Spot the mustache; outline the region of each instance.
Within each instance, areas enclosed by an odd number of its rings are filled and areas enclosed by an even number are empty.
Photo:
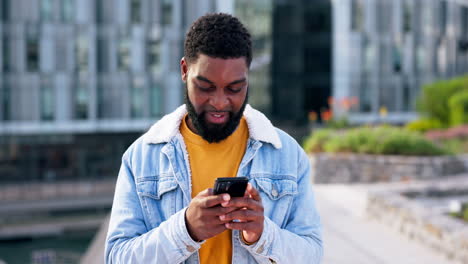
[[[233,109],[230,107],[223,109],[220,110],[215,108],[216,107],[211,106],[207,106],[206,108],[202,110],[202,114],[203,112],[218,113],[233,113]]]

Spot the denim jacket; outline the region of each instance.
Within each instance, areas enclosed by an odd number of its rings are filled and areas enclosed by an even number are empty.
[[[203,242],[197,242],[191,239],[186,228],[185,219],[185,211],[191,200],[191,175],[187,152],[183,138],[179,131],[180,122],[186,113],[186,109],[184,105],[154,124],[149,131],[133,143],[123,155],[121,168],[118,176],[106,243],[105,257],[106,263],[199,263],[198,250]],[[320,219],[315,206],[310,177],[310,164],[307,156],[295,140],[282,131],[274,127],[264,115],[248,105],[244,113],[249,129],[249,138],[246,151],[236,175],[248,177],[251,184],[260,191],[265,216],[263,233],[258,241],[252,245],[247,245],[242,242],[239,231],[232,230],[232,263],[320,263],[323,254]]]

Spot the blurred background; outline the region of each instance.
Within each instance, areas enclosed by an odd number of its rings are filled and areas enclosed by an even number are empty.
[[[346,123],[353,125],[382,123],[402,125],[420,118],[416,102],[424,85],[468,73],[468,0],[196,0],[0,0],[0,263],[76,263],[83,256],[111,207],[113,190],[122,155],[128,146],[162,116],[172,111],[183,102],[183,87],[180,78],[179,62],[183,54],[184,35],[189,25],[198,17],[208,12],[226,12],[236,15],[252,33],[254,54],[250,75],[250,103],[301,142],[314,128],[325,126],[333,117],[346,117]]]

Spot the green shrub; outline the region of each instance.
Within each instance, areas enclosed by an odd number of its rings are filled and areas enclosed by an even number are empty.
[[[468,123],[468,89],[463,91],[462,91],[455,94],[449,99],[450,117],[450,123],[453,127],[454,126],[460,125]]]
[[[344,131],[336,131],[328,130],[325,132],[316,132],[311,135],[304,144],[306,151],[311,152],[325,151],[326,152],[346,152],[368,154],[397,155],[444,155],[449,153],[423,137],[421,134],[396,127],[383,126],[379,127],[362,127],[351,129]]]
[[[468,153],[468,140],[466,139],[446,139],[448,140],[443,140],[439,143],[449,152],[455,154],[461,154]]]
[[[431,130],[444,128],[444,126],[439,120],[433,119],[420,119],[407,123],[405,126],[405,128],[411,131],[420,132],[425,132]]]
[[[325,123],[327,128],[339,129],[343,129],[351,127],[351,126],[348,119],[346,117],[343,117],[339,118],[333,118]]]
[[[319,152],[324,151],[323,148],[323,144],[328,140],[335,134],[336,134],[336,131],[332,129],[320,129],[313,132],[312,136],[307,137],[303,144],[303,147],[306,152]]]
[[[468,90],[468,75],[463,76],[449,80],[440,81],[427,85],[423,86],[422,92],[416,103],[417,109],[422,115],[427,117],[431,119],[435,119],[440,121],[444,125],[450,125],[450,116],[449,101],[450,97],[458,92],[465,90]]]

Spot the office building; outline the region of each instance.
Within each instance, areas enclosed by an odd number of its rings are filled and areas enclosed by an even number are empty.
[[[23,180],[52,181],[59,180],[116,177],[122,153],[134,140],[165,114],[172,111],[183,102],[183,87],[180,78],[179,61],[183,54],[183,40],[187,27],[198,17],[208,12],[238,13],[252,31],[255,51],[252,66],[251,85],[257,85],[264,91],[268,84],[269,51],[271,44],[268,39],[270,27],[269,16],[270,1],[182,0],[0,0],[0,182],[15,182]],[[251,93],[251,101],[266,105],[265,100],[258,91]]]

